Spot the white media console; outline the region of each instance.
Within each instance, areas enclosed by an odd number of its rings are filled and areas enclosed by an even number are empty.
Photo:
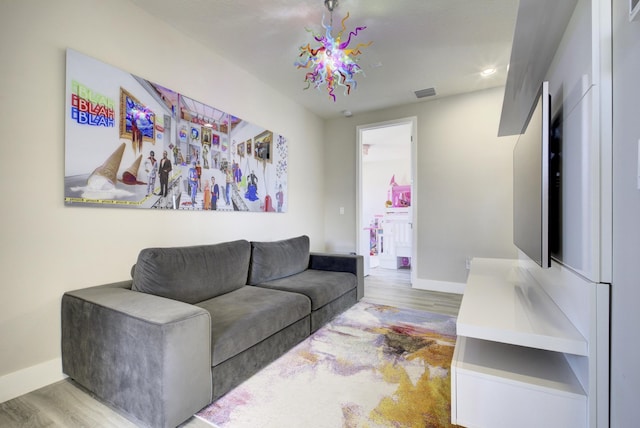
[[[556,267],[554,273],[547,273],[522,261],[502,259],[473,259],[457,322],[457,341],[451,369],[452,423],[468,427],[489,428],[512,427],[598,427],[598,376],[608,378],[598,367],[598,356],[606,361],[599,362],[608,366],[608,359],[598,351],[597,341],[608,337],[608,285],[590,283]],[[598,316],[606,318],[606,333],[602,325],[598,325]],[[560,280],[554,285],[553,278]]]

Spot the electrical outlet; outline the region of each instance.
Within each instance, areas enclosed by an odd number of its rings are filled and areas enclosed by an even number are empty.
[[[465,266],[466,270],[470,270],[471,266],[472,257],[466,257],[465,262]]]
[[[345,208],[344,207],[340,207],[339,210],[340,215],[344,215],[345,211]]]

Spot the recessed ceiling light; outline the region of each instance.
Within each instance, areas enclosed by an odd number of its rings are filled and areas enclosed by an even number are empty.
[[[496,73],[497,69],[495,68],[487,68],[480,72],[480,74],[484,77],[487,77]]]

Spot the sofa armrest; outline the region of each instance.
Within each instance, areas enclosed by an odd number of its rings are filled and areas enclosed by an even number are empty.
[[[363,256],[359,255],[333,254],[312,252],[311,251],[310,256],[309,268],[311,269],[353,273],[357,279],[357,300],[360,300],[364,295],[364,261]]]
[[[62,335],[61,339],[63,372],[104,401],[116,407],[145,425],[156,427],[174,427],[190,417],[210,402],[212,397],[211,374],[210,315],[206,310],[189,304],[130,290],[131,281],[117,283],[67,292],[62,297],[61,317]]]

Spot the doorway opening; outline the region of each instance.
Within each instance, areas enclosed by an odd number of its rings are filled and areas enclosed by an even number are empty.
[[[393,121],[371,124],[358,127],[358,207],[357,211],[358,253],[363,255],[365,275],[399,276],[406,277],[410,284],[414,282],[418,261],[416,255],[415,246],[417,230],[414,226],[416,200],[415,175],[415,157],[417,119],[413,117]]]

